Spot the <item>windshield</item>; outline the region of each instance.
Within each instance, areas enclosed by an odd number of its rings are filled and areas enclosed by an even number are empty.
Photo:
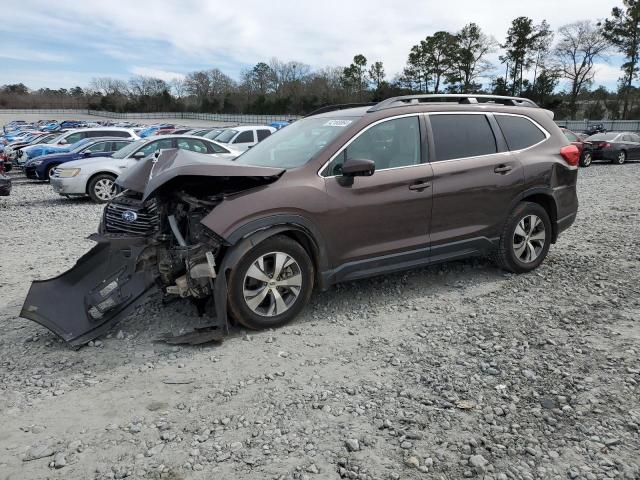
[[[222,143],[227,143],[239,132],[236,130],[223,130],[219,135],[215,137],[216,141]],[[207,137],[210,138],[212,137]]]
[[[38,140],[36,143],[47,143],[50,141],[54,140],[56,137],[55,133],[50,135],[46,135]]]
[[[271,135],[236,159],[237,163],[259,166],[265,166],[289,169],[301,166],[305,164],[346,129],[358,117],[341,117],[337,118],[317,117],[297,121]]]
[[[614,139],[620,134],[618,133],[598,133],[587,138],[587,141],[602,141],[607,140],[609,141]]]
[[[144,140],[139,140],[129,144],[117,151],[112,155],[112,158],[123,159],[130,155],[142,145],[147,142]]]
[[[78,141],[68,146],[68,150],[72,152],[74,152],[78,151],[86,144],[91,140],[87,138]]]
[[[224,129],[213,129],[204,135],[204,137],[212,140],[216,138],[218,136],[223,132],[226,130]]]

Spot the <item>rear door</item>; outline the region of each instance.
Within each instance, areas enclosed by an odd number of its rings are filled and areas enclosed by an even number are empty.
[[[430,159],[433,169],[433,210],[431,226],[431,256],[435,260],[464,255],[491,247],[490,241],[498,236],[513,199],[521,190],[524,183],[524,169],[519,159],[508,151],[506,144],[495,120],[491,114],[442,112],[428,114],[433,147]]]

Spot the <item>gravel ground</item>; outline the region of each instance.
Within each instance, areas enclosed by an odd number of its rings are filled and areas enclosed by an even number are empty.
[[[339,286],[313,297],[311,305],[296,322],[278,330],[248,333],[237,328],[220,346],[174,347],[155,342],[161,334],[193,323],[194,309],[186,302],[161,307],[152,299],[99,341],[73,352],[42,327],[16,317],[30,282],[66,270],[92,245],[85,237],[95,229],[102,208],[83,200],[68,200],[55,196],[48,186],[17,179],[11,198],[0,198],[0,244],[4,245],[0,269],[0,479],[74,478],[261,479],[571,479],[640,478],[640,251],[640,163],[621,166],[597,165],[580,171],[579,192],[581,207],[577,222],[552,248],[548,258],[537,271],[527,275],[508,275],[482,260],[453,263]]]

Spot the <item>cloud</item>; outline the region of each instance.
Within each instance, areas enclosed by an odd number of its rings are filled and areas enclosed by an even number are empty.
[[[179,79],[181,80],[185,78],[184,74],[176,72],[168,71],[156,68],[138,66],[132,68],[131,71],[134,75],[139,75],[157,78],[166,81],[170,81],[174,79]]]
[[[57,53],[44,51],[21,47],[14,47],[7,45],[0,46],[0,59],[6,59],[30,62],[36,61],[53,62],[67,62],[72,59],[67,55],[62,53]]]
[[[315,68],[348,65],[355,54],[363,53],[369,61],[383,61],[389,78],[403,70],[411,46],[438,30],[458,31],[465,23],[476,22],[487,33],[503,41],[511,20],[520,15],[529,15],[536,23],[546,18],[554,28],[579,19],[601,19],[610,14],[611,5],[605,2],[538,0],[525,10],[521,3],[505,0],[453,0],[444,7],[440,0],[350,0],[324,0],[320,2],[285,0],[270,2],[255,0],[231,3],[220,0],[185,0],[178,2],[151,0],[113,0],[106,2],[87,0],[70,0],[54,3],[43,0],[4,0],[3,30],[32,46],[57,42],[58,50],[46,52],[55,55],[65,55],[67,51],[81,50],[95,58],[72,67],[82,71],[92,60],[98,66],[102,57],[113,63],[114,73],[124,73],[140,68],[183,74],[195,69],[216,67],[237,78],[241,69],[273,57],[304,62]],[[102,66],[100,75],[106,74],[108,63]]]

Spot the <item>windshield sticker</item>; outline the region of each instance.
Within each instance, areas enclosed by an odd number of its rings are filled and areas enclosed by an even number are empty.
[[[345,127],[352,123],[352,121],[350,120],[329,120],[322,126],[339,127]]]

